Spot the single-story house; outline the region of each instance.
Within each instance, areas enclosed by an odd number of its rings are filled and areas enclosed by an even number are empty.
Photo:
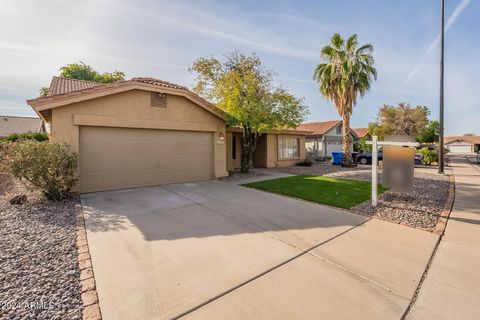
[[[43,120],[39,118],[32,117],[12,116],[0,116],[0,139],[8,136],[14,133],[26,133],[31,132],[35,133],[40,132],[46,132],[45,124]]]
[[[130,80],[107,84],[57,77],[53,77],[47,96],[33,99],[27,101],[42,119],[51,124],[51,139],[69,144],[73,150],[79,154],[79,192],[89,192],[147,186],[170,183],[206,180],[227,176],[227,169],[235,167],[232,163],[227,167],[227,160],[233,158],[232,149],[234,130],[227,131],[225,113],[183,86],[152,78],[134,78]],[[261,154],[267,157],[272,155],[269,150],[279,145],[270,146],[268,134],[261,138],[259,150],[268,150],[255,154],[260,158]],[[290,145],[284,148],[282,144],[278,153],[290,152]],[[235,158],[241,158],[237,148],[236,150]],[[281,137],[280,132],[271,135]],[[267,166],[274,160],[266,160]],[[299,150],[299,159],[303,156]],[[235,147],[239,147],[238,141]]]
[[[316,122],[304,123],[297,127],[297,130],[304,131],[309,131],[310,133],[306,135],[306,148],[308,153],[314,158],[320,158],[331,157],[333,152],[342,152],[342,142],[343,138],[342,133],[342,120],[332,120],[334,121]],[[355,132],[351,131],[352,147],[353,149],[353,142],[357,140]]]
[[[352,128],[352,130],[355,134],[358,139],[362,139],[363,138],[367,140],[371,140],[371,137],[369,133],[368,128]]]
[[[471,153],[480,150],[480,136],[445,136],[445,146],[449,152],[454,153]]]

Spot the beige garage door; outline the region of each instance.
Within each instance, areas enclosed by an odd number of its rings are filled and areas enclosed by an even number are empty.
[[[214,175],[213,142],[213,133],[201,132],[138,129],[98,127],[80,127],[80,192],[88,192],[154,185],[169,183],[205,180],[211,179]]]

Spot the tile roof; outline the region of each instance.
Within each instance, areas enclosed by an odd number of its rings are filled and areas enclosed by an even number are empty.
[[[367,134],[368,136],[368,128],[352,128],[352,131],[359,137],[357,138],[362,138],[366,136]]]
[[[59,77],[54,76],[49,87],[47,96],[51,96],[68,93],[73,91],[77,91],[91,88],[96,87],[102,85],[101,83],[91,81],[87,81],[75,79]]]
[[[446,136],[444,137],[445,143],[449,143],[455,141],[464,141],[473,144],[480,144],[480,136]]]
[[[144,77],[136,77],[131,79],[132,82],[137,82],[151,84],[159,86],[164,87],[189,91],[187,87],[172,83],[158,79],[154,78]]]
[[[53,77],[51,83],[49,90],[49,94],[45,97],[40,97],[28,100],[26,102],[32,106],[44,103],[66,99],[84,94],[116,88],[129,86],[136,83],[141,84],[153,85],[161,87],[183,91],[189,98],[196,101],[214,113],[222,118],[225,118],[225,113],[213,104],[188,89],[187,87],[165,81],[158,79],[147,77],[135,77],[130,80],[120,81],[113,83],[103,83],[58,77]]]
[[[47,97],[58,95],[72,93],[70,92],[82,91],[93,88],[98,89],[103,88],[112,87],[118,84],[126,84],[134,82],[150,84],[163,87],[189,91],[187,87],[179,85],[158,79],[146,77],[136,77],[129,80],[124,81],[120,81],[116,83],[100,83],[98,82],[81,80],[54,76],[52,80],[49,88]]]
[[[326,132],[340,123],[341,123],[341,120],[333,120],[335,121],[316,122],[304,123],[297,127],[297,130],[314,132],[311,134],[316,135],[321,135],[326,133]]]
[[[13,133],[39,132],[43,132],[43,121],[39,118],[26,117],[12,116],[0,116],[0,137],[5,137]]]

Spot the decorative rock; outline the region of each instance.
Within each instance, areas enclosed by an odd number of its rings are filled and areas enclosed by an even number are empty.
[[[13,306],[21,304],[21,308],[11,308],[4,310],[0,310],[0,319],[82,319],[83,303],[81,297],[80,274],[76,241],[75,208],[78,198],[56,202],[45,201],[42,194],[36,191],[27,190],[23,184],[16,182],[0,195],[0,300]],[[23,203],[23,205],[12,205],[10,199],[14,203]]]

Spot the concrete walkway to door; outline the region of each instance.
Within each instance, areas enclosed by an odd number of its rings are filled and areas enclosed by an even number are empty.
[[[437,239],[434,234],[353,214],[349,212],[246,188],[228,182],[208,181],[88,194],[82,195],[82,204],[86,217],[87,233],[103,319],[160,319],[181,318],[208,319],[400,319],[409,304],[424,271]]]
[[[423,319],[454,319],[459,320],[480,319],[480,166],[470,163],[464,159],[452,157],[451,162],[455,177],[455,200],[445,232],[434,258],[417,300],[408,318],[416,320]]]

